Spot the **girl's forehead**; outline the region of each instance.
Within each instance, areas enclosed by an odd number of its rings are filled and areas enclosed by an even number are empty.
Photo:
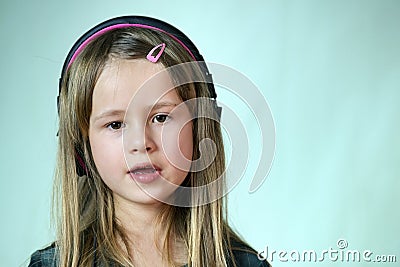
[[[145,59],[126,60],[122,59],[114,59],[107,64],[101,74],[94,88],[92,99],[92,106],[93,110],[106,106],[113,105],[129,106],[127,104],[139,103],[154,104],[160,100],[160,99],[169,92],[174,91],[174,87],[170,77],[164,66],[160,63],[153,63]]]
[[[115,86],[123,86],[127,82],[131,84],[131,86],[136,85],[140,86],[147,80],[156,74],[165,69],[165,67],[160,63],[152,63],[145,59],[111,59],[105,66],[99,77],[97,82],[95,88],[102,85],[103,82],[108,86],[112,85]]]

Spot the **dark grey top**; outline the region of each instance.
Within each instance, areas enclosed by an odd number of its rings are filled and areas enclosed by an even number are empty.
[[[53,244],[43,249],[35,251],[32,255],[30,261],[29,267],[58,267],[58,259],[56,251],[55,244]],[[252,253],[239,250],[233,250],[234,257],[235,263],[236,261],[236,266],[241,267],[271,267],[267,261],[260,261],[257,256],[256,252]],[[93,266],[99,267],[102,264],[93,264]],[[231,261],[227,266],[233,266]],[[182,267],[186,267],[186,265]]]

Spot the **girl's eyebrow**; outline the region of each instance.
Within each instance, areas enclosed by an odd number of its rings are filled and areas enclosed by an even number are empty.
[[[157,103],[151,106],[148,107],[152,109],[150,110],[155,110],[165,107],[175,107],[179,104],[178,103],[165,101],[160,101],[162,102],[157,102]]]
[[[93,121],[95,122],[96,121],[105,118],[114,116],[118,116],[125,115],[125,110],[106,110],[95,117]]]

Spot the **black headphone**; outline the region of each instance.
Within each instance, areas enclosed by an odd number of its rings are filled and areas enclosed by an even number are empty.
[[[198,63],[207,83],[209,93],[218,117],[220,120],[222,108],[217,105],[216,100],[217,96],[213,82],[212,76],[209,71],[204,59],[192,41],[183,33],[178,29],[171,25],[163,21],[153,18],[142,16],[123,16],[117,17],[105,21],[95,26],[89,30],[78,39],[72,47],[67,56],[62,67],[61,76],[59,80],[59,94],[57,97],[57,106],[58,112],[60,112],[59,105],[59,96],[61,92],[62,82],[65,75],[70,65],[75,59],[75,58],[86,45],[88,43],[99,36],[112,29],[118,28],[131,27],[143,28],[150,29],[167,34],[170,37],[180,44],[190,55]],[[80,151],[76,151],[76,158],[77,172],[79,176],[87,174],[87,169]]]
[[[128,27],[147,28],[162,32],[168,35],[178,42],[181,46],[185,48],[192,57],[194,59],[199,62],[200,67],[206,80],[211,98],[216,99],[217,95],[214,86],[211,73],[209,71],[203,57],[194,44],[187,36],[178,29],[171,25],[163,21],[154,18],[142,16],[122,16],[107,20],[95,26],[89,30],[78,39],[72,47],[67,56],[62,67],[61,76],[59,80],[59,93],[60,95],[62,81],[68,68],[82,48],[89,42],[110,29]],[[221,112],[221,108],[217,106],[217,112],[220,117]],[[59,111],[59,98],[57,96],[57,106]]]

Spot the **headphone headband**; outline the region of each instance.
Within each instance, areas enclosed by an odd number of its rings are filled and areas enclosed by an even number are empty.
[[[142,16],[122,16],[120,17],[116,17],[105,21],[93,27],[80,37],[71,48],[63,65],[59,82],[59,93],[60,95],[62,81],[65,74],[70,66],[79,54],[87,45],[89,43],[101,35],[111,30],[119,28],[130,27],[144,28],[158,31],[166,34],[182,46],[190,55],[194,60],[199,62],[199,65],[206,79],[210,95],[211,98],[216,99],[217,95],[213,83],[212,75],[210,74],[203,57],[194,44],[183,32],[171,25],[163,21],[154,18]],[[57,107],[58,105],[58,97],[57,98]],[[220,110],[218,110],[219,114]]]
[[[208,85],[211,97],[215,99],[217,96],[212,81],[212,77],[208,70],[203,57],[194,44],[183,32],[171,25],[163,21],[153,18],[142,16],[122,16],[107,20],[95,26],[80,37],[72,47],[67,56],[63,66],[59,83],[59,92],[61,89],[61,82],[66,72],[75,59],[86,46],[90,42],[108,31],[119,28],[133,27],[150,29],[161,32],[166,34],[182,46],[190,55],[194,60],[200,62],[200,66],[208,82]]]
[[[197,60],[193,54],[187,46],[177,38],[173,35],[161,29],[152,26],[140,24],[129,24],[126,23],[122,24],[117,24],[110,26],[107,27],[100,30],[88,38],[82,43],[81,43],[72,56],[69,62],[68,61],[67,70],[69,67],[76,58],[80,53],[86,46],[89,43],[93,40],[105,33],[114,29],[132,27],[143,28],[155,30],[162,32],[168,35],[173,39],[179,43],[190,55],[194,60]]]

